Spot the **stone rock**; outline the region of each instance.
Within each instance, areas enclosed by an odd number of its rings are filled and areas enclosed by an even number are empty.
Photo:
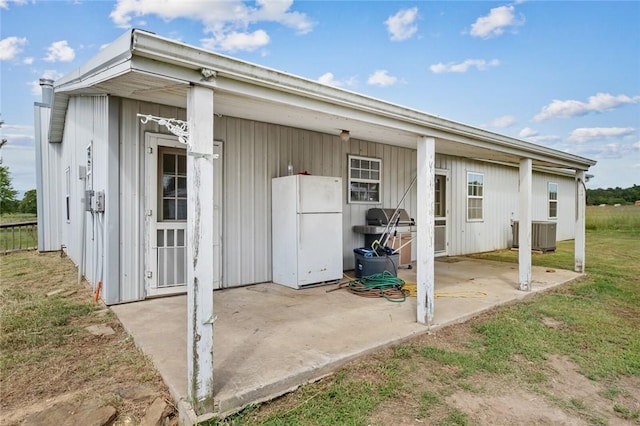
[[[139,426],[164,426],[164,420],[168,411],[168,405],[163,397],[157,397],[153,402],[147,409],[144,416],[140,422]]]
[[[138,402],[149,399],[150,400],[158,395],[158,390],[150,386],[146,385],[142,385],[134,387],[120,389],[116,391],[117,395],[124,400],[128,400],[134,402]]]
[[[37,426],[46,425],[69,426],[83,425],[84,426],[108,426],[114,421],[117,415],[117,410],[111,406],[101,406],[99,402],[95,400],[75,402],[64,402],[53,406],[43,411],[30,415],[23,421],[22,426]]]
[[[111,327],[98,324],[100,325],[94,325],[86,327],[86,330],[93,334],[93,335],[100,336],[104,336],[111,335],[115,334],[115,332]]]

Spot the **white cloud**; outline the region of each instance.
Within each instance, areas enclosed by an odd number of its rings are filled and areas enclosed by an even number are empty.
[[[63,76],[63,73],[53,70],[45,70],[42,74],[40,78],[50,79],[55,81]],[[42,94],[42,89],[39,83],[39,79],[32,81],[27,84],[31,87],[30,91],[33,96],[38,96]]]
[[[493,120],[490,124],[492,127],[499,128],[506,128],[511,126],[515,124],[517,121],[515,117],[509,115],[505,115],[497,118]]]
[[[290,0],[273,1],[267,0],[258,0],[250,5],[241,0],[214,1],[197,1],[167,0],[160,2],[156,0],[119,0],[109,16],[117,26],[127,28],[131,26],[133,18],[138,19],[148,15],[153,15],[168,21],[180,18],[190,19],[202,23],[204,32],[213,36],[202,40],[208,46],[214,46],[218,49],[241,50],[253,50],[269,42],[268,34],[262,29],[250,31],[248,27],[260,22],[275,22],[294,29],[298,34],[305,34],[311,31],[315,24],[304,13],[289,11],[294,1]]]
[[[12,36],[0,40],[0,60],[11,60],[15,59],[18,54],[22,52],[22,47],[27,44],[27,39],[23,37],[18,37]]]
[[[538,136],[539,132],[535,130],[528,127],[524,127],[526,128],[521,129],[518,135],[519,137],[524,139],[533,137]]]
[[[526,140],[533,143],[545,145],[550,146],[556,145],[562,141],[562,138],[556,135],[539,135],[536,131],[536,134],[531,136],[526,137]]]
[[[625,104],[631,104],[640,102],[640,96],[631,97],[626,95],[622,95],[614,96],[608,93],[597,93],[596,95],[589,97],[587,103],[575,100],[554,100],[548,105],[543,107],[541,111],[533,119],[538,122],[549,119],[559,117],[565,118],[585,115],[591,112],[602,112],[613,109]]]
[[[409,9],[402,9],[395,14],[389,17],[384,23],[391,36],[391,41],[402,41],[411,38],[416,33],[418,28],[415,22],[418,16],[418,7],[414,7]]]
[[[357,86],[357,77],[352,77],[346,80],[336,80],[334,74],[330,72],[327,72],[319,77],[317,80],[319,83],[327,85],[336,87],[353,86]]]
[[[636,155],[640,150],[640,142],[632,144],[616,143],[612,143],[594,146],[587,146],[579,150],[579,154],[591,157],[595,159],[613,159],[626,157]]]
[[[9,9],[8,5],[11,3],[18,5],[23,5],[27,4],[27,0],[12,0],[8,1],[6,0],[0,0],[0,9]]]
[[[397,83],[398,81],[397,77],[389,75],[387,70],[377,70],[368,78],[367,83],[371,85],[384,87],[391,86]]]
[[[48,53],[44,60],[50,62],[68,62],[72,61],[75,57],[75,53],[73,49],[69,46],[67,40],[63,40],[52,43],[47,49]]]
[[[434,73],[438,74],[441,73],[463,73],[468,71],[471,67],[475,67],[477,69],[481,71],[485,70],[489,67],[497,66],[501,63],[496,59],[489,61],[482,59],[467,59],[460,63],[455,63],[451,62],[446,64],[442,63],[435,64],[430,66],[430,70]]]
[[[507,5],[491,9],[487,16],[479,17],[474,24],[471,25],[470,34],[475,37],[486,38],[502,35],[506,27],[514,27],[523,25],[525,21],[524,17],[522,16],[518,19],[515,15],[515,9],[513,5]]]
[[[201,42],[203,47],[210,50],[218,50],[230,52],[241,51],[253,51],[268,44],[270,40],[269,34],[262,30],[257,30],[251,33],[232,32],[217,38],[202,39]]]
[[[32,57],[27,57],[22,60],[22,61],[23,64],[28,65],[32,65],[34,61],[34,58]]]
[[[572,131],[568,139],[571,142],[578,143],[582,143],[594,140],[599,140],[614,137],[623,137],[635,133],[636,129],[631,127],[611,127],[607,128],[597,127],[592,128],[578,128]]]

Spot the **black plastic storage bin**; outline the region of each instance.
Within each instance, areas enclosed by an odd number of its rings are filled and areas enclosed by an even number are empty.
[[[377,255],[371,250],[365,248],[363,249],[354,249],[355,267],[355,272],[356,278],[360,278],[364,276],[369,276],[387,271],[397,277],[397,273],[399,261],[399,254],[385,254]]]

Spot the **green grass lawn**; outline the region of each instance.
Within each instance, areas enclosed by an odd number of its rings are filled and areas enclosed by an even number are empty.
[[[587,236],[586,276],[578,281],[533,297],[529,301],[499,308],[459,326],[453,326],[449,341],[437,345],[428,339],[417,339],[350,364],[332,377],[304,387],[275,401],[252,407],[218,424],[313,425],[365,425],[392,406],[424,424],[463,425],[475,423],[464,412],[446,402],[446,398],[462,389],[483,395],[486,380],[510,383],[546,398],[561,409],[591,424],[608,424],[608,420],[587,402],[569,396],[561,397],[548,390],[553,380],[548,365],[549,356],[564,356],[576,365],[582,375],[605,388],[604,395],[611,399],[609,413],[618,420],[640,425],[640,409],[634,399],[614,401],[620,395],[620,380],[640,377],[640,221],[640,208],[601,210],[595,207],[588,209],[589,221]],[[573,241],[559,242],[557,252],[532,256],[534,265],[573,270]],[[517,252],[505,250],[478,255],[474,257],[517,263]],[[548,327],[549,320],[559,327]],[[388,412],[384,419],[393,418]]]

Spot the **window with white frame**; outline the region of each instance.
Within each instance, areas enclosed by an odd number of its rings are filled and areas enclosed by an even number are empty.
[[[70,196],[71,176],[70,167],[67,167],[65,171],[65,201],[66,217],[66,221],[70,223]]]
[[[551,220],[557,218],[558,206],[558,187],[557,183],[548,182],[548,216]]]
[[[467,221],[479,221],[483,220],[483,205],[484,183],[484,174],[472,172],[467,172]]]
[[[380,190],[381,180],[382,160],[373,158],[350,155],[349,158],[349,203],[380,203],[381,199],[381,194]]]

